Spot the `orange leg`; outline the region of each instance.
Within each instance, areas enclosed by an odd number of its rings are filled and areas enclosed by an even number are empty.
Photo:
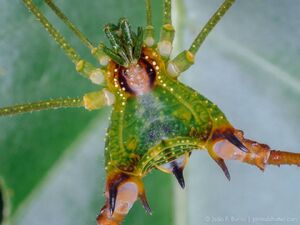
[[[267,165],[295,165],[300,166],[300,153],[294,153],[282,151],[273,150],[267,145],[263,144],[244,138],[242,131],[233,129],[228,131],[219,132],[216,138],[212,142],[209,149],[210,155],[216,160],[222,161],[227,160],[238,160],[258,167],[263,171]],[[236,142],[231,140],[238,140]]]

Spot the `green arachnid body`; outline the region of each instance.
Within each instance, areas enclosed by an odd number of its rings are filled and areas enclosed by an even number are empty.
[[[151,170],[156,168],[168,173],[174,174],[180,185],[184,188],[183,170],[193,150],[200,149],[206,149],[215,162],[220,166],[226,177],[230,179],[229,172],[225,164],[225,160],[233,159],[256,166],[263,170],[267,164],[276,165],[289,164],[300,165],[300,154],[271,150],[268,146],[244,138],[242,131],[236,129],[231,125],[218,107],[200,94],[180,82],[177,78],[194,63],[194,58],[198,50],[208,34],[232,5],[235,0],[225,0],[200,32],[189,49],[183,51],[173,59],[170,59],[175,31],[172,25],[171,14],[171,0],[164,0],[164,11],[163,24],[160,35],[160,40],[156,42],[153,35],[151,0],[146,0],[147,22],[145,28],[139,27],[136,33],[132,31],[129,22],[123,17],[118,24],[109,24],[105,26],[104,31],[110,42],[111,49],[101,43],[96,47],[75,27],[51,0],[44,0],[54,12],[90,50],[92,55],[98,60],[99,65],[95,66],[83,59],[41,12],[31,0],[23,0],[24,4],[37,18],[74,64],[77,71],[99,87],[98,91],[88,93],[78,98],[62,98],[33,103],[0,108],[0,116],[10,115],[47,109],[69,107],[84,107],[88,110],[95,110],[107,106],[113,106],[110,124],[106,134],[105,157],[106,183],[105,192],[106,202],[97,219],[98,225],[120,225],[136,200],[140,198],[147,212],[151,212],[146,196],[142,180]]]
[[[167,73],[163,60],[160,59],[155,51],[148,49],[144,58],[148,63],[148,67],[152,70],[153,82],[149,91],[142,95],[138,95],[130,94],[121,88],[117,90],[116,101],[114,105],[111,120],[111,124],[107,132],[105,153],[106,159],[106,170],[108,171],[115,169],[137,176],[144,176],[153,168],[174,160],[182,155],[190,152],[195,149],[204,149],[211,136],[214,127],[230,126],[224,115],[217,106],[197,92],[178,81],[170,77]],[[118,70],[114,73],[118,77]],[[115,86],[119,86],[118,81]]]

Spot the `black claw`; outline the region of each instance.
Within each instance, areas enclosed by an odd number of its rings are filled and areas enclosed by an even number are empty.
[[[228,169],[226,165],[224,160],[221,158],[217,156],[210,151],[208,151],[213,160],[215,161],[222,170],[224,173],[224,174],[228,180],[229,182],[231,179],[231,177]]]
[[[230,142],[230,143],[234,145],[242,151],[246,153],[250,152],[249,151],[243,144],[235,135],[231,133],[228,133],[223,136]]]
[[[177,164],[174,163],[173,165],[173,169],[172,171],[176,178],[179,184],[182,188],[183,190],[185,187],[185,183],[183,175],[183,169],[178,167]]]
[[[215,160],[216,162],[220,167],[224,173],[226,177],[228,180],[229,182],[231,179],[231,177],[228,169],[223,159],[218,159],[220,160]]]
[[[149,215],[152,215],[152,209],[151,209],[149,204],[145,195],[141,196],[140,197],[140,198],[144,208]]]
[[[109,190],[109,205],[110,215],[112,216],[114,212],[116,203],[117,193],[117,189],[115,185],[113,185]]]

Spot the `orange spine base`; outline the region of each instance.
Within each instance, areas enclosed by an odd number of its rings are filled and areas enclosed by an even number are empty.
[[[246,151],[244,150],[238,145],[232,142],[231,138],[227,134],[220,138],[214,141],[212,149],[213,154],[212,155],[220,161],[227,160],[238,160],[249,164],[254,165],[263,170],[265,169],[266,165],[278,165],[276,166],[285,165],[295,165],[300,166],[300,153],[294,153],[282,151],[273,150],[272,151],[268,145],[259,143],[248,139],[245,139],[242,131],[238,130],[234,130],[230,135],[238,139],[239,143],[246,148]]]

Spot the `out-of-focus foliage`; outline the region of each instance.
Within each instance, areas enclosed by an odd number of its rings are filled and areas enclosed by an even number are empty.
[[[300,18],[299,14],[300,2],[291,0],[284,1],[276,0],[253,0],[249,1],[237,0],[235,4],[225,16],[208,38],[197,56],[196,65],[187,72],[182,80],[215,102],[223,111],[235,127],[244,130],[246,137],[268,144],[274,149],[279,149],[300,152],[299,138],[300,134],[300,63],[300,41]],[[299,203],[300,199],[298,187],[300,176],[300,169],[295,166],[267,167],[263,174],[258,168],[236,162],[227,162],[232,180],[228,182],[219,167],[211,160],[206,152],[193,153],[188,169],[189,175],[187,202],[189,225],[208,225],[214,222],[222,225],[245,224],[300,224]],[[222,1],[200,0],[187,0],[187,30],[186,47],[196,33]]]
[[[237,1],[217,27],[209,36],[197,56],[196,65],[183,75],[182,80],[218,104],[235,127],[244,130],[247,137],[266,143],[275,148],[299,152],[299,143],[300,87],[299,76],[300,72],[299,15],[300,2],[292,0],[257,0],[247,1]],[[109,110],[103,110],[99,112],[88,112],[78,109],[65,109],[0,119],[0,175],[6,183],[5,196],[10,196],[12,224],[65,224],[96,224],[94,219],[103,201],[102,195],[104,182],[103,159],[103,141]],[[256,168],[235,162],[227,162],[232,176],[232,181],[228,182],[220,170],[205,152],[194,152],[187,170],[187,190],[186,199],[181,198],[177,212],[173,212],[170,176],[160,173],[155,173],[146,178],[146,188],[149,200],[154,212],[152,217],[146,215],[138,202],[124,224],[175,224],[175,215],[182,215],[186,225],[212,224],[213,222],[225,225],[240,224],[262,224],[265,220],[275,218],[282,219],[284,224],[299,224],[299,206],[298,183],[300,172],[297,167],[268,168],[264,174]],[[62,96],[78,96],[97,88],[77,75],[69,60],[19,1],[3,0],[0,5],[0,106]],[[127,16],[134,26],[143,25],[145,16],[143,0],[92,0],[83,2],[79,0],[56,1],[73,22],[95,43],[104,40],[102,28],[105,23],[117,21],[119,17]],[[200,29],[223,0],[185,0],[186,15],[176,13],[178,22],[186,22],[185,48],[189,45]],[[79,42],[40,0],[38,3],[42,10],[85,57],[89,58],[88,53]],[[153,0],[155,25],[159,25],[162,17],[161,1]],[[278,224],[272,221],[267,224]]]

